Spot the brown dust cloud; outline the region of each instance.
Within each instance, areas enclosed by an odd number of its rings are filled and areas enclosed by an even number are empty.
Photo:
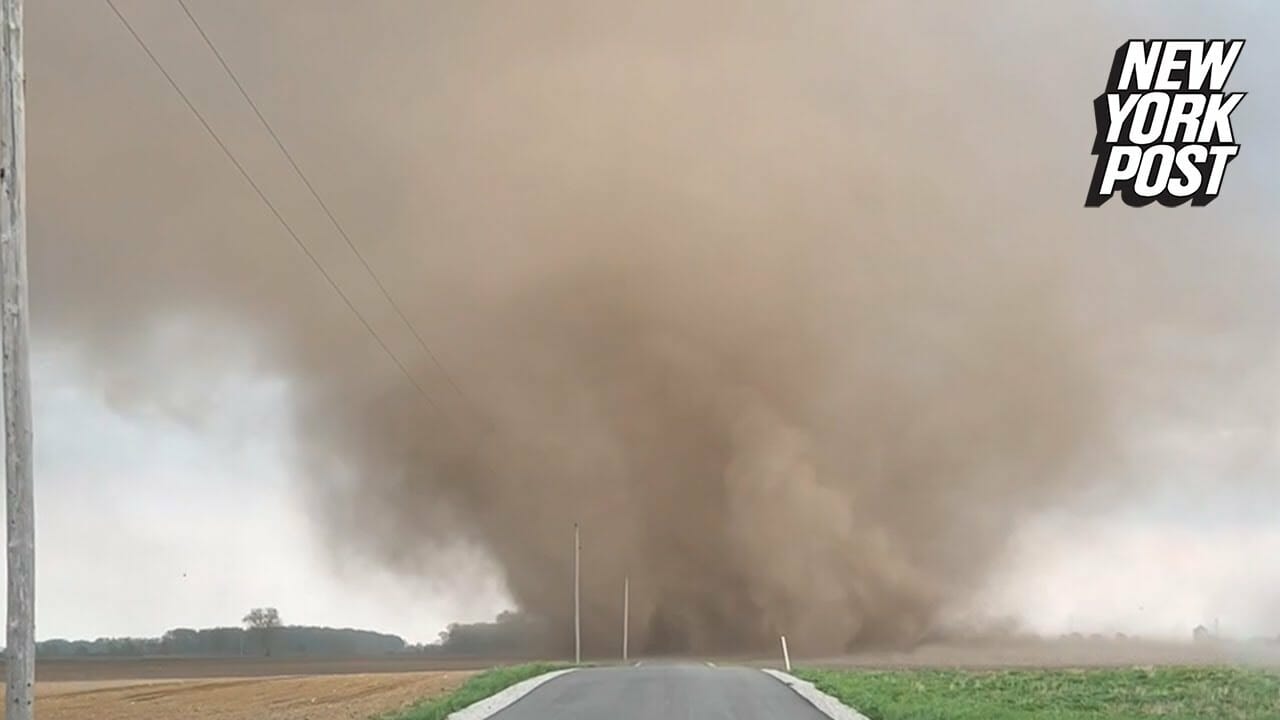
[[[1048,508],[1145,482],[1123,459],[1127,436],[1163,413],[1234,407],[1252,392],[1259,353],[1274,353],[1274,258],[1237,211],[1255,201],[1247,145],[1218,204],[1194,212],[1081,207],[1093,161],[1091,100],[1100,92],[1115,43],[1134,34],[1133,18],[1082,10],[902,9],[857,3],[471,3],[277,6],[190,1],[191,7],[434,356],[425,353],[293,173],[177,7],[120,1],[121,8],[423,392],[414,387],[304,256],[105,7],[64,0],[29,7],[31,264],[36,350],[74,362],[85,381],[126,412],[160,409],[198,424],[204,407],[236,401],[240,378],[274,377],[287,385],[296,473],[319,531],[332,545],[407,576],[447,572],[437,557],[461,543],[491,555],[518,607],[549,620],[570,643],[573,524],[583,528],[583,638],[589,654],[614,651],[623,576],[630,576],[634,652],[747,651],[771,646],[782,633],[807,653],[920,642],[983,585],[1022,520]],[[1248,133],[1249,109],[1241,106],[1236,132]]]

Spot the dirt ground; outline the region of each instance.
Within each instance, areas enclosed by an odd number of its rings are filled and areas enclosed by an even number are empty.
[[[470,670],[424,672],[337,674],[303,676],[169,680],[72,680],[39,682],[37,686],[36,715],[43,720],[77,720],[91,717],[97,720],[167,720],[196,717],[224,720],[363,720],[428,697],[451,691],[472,674]]]
[[[491,666],[516,663],[520,660],[450,658],[444,659],[410,655],[392,655],[388,656],[358,658],[290,657],[220,657],[74,658],[44,659],[37,661],[37,677],[44,681],[80,681],[263,677],[273,676],[426,672],[484,669]]]

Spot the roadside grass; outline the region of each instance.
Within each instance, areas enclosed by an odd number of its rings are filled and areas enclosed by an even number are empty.
[[[491,668],[472,677],[456,690],[444,696],[424,700],[405,709],[382,716],[381,720],[444,720],[451,713],[464,708],[524,680],[549,672],[566,668],[571,665],[559,663],[529,663],[525,664]]]
[[[932,670],[877,671],[802,669],[795,673],[873,720],[1147,720],[1280,720],[1280,675],[1255,669],[1170,667],[1063,670],[1014,670],[992,671]]]

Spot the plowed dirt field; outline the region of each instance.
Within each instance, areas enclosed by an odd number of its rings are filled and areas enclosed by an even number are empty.
[[[415,701],[451,691],[471,675],[470,671],[419,672],[177,680],[97,680],[40,682],[37,687],[36,711],[41,720],[170,720],[195,717],[218,720],[365,720],[375,715],[405,706]]]

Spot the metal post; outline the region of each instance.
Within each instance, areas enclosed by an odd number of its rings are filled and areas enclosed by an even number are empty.
[[[34,638],[34,541],[32,451],[28,349],[25,201],[25,119],[22,0],[0,0],[0,86],[0,196],[0,301],[2,305],[2,374],[4,400],[7,509],[8,615],[6,651],[7,670],[6,720],[31,720],[34,716],[35,645]]]
[[[624,578],[623,626],[622,639],[622,659],[624,663],[628,661],[629,618],[629,576]]]
[[[790,673],[792,668],[786,639],[785,635],[781,636],[781,646],[784,660],[785,670]]]
[[[581,664],[581,637],[580,614],[580,539],[579,524],[574,523],[574,611],[575,641],[575,664]]]

